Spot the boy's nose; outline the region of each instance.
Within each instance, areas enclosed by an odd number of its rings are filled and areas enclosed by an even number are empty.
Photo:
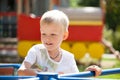
[[[50,35],[49,37],[48,35],[46,38],[47,41],[50,41],[51,39]]]

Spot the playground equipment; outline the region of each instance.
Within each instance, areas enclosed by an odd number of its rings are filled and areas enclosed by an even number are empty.
[[[99,60],[102,58],[102,54],[104,54],[104,47],[101,42],[102,36],[102,31],[104,27],[104,25],[102,11],[100,8],[90,7],[85,7],[83,8],[79,8],[75,9],[69,8],[59,8],[57,9],[61,10],[67,14],[70,20],[69,30],[69,34],[70,32],[68,39],[66,41],[65,40],[61,46],[62,48],[67,50],[71,52],[75,55],[75,59],[78,60],[83,59],[87,52],[89,54],[91,58]],[[40,17],[35,17],[27,16],[23,14],[20,14],[18,17],[18,48],[18,52],[21,57],[25,57],[30,47],[35,44],[40,43],[40,27],[39,25]]]
[[[0,75],[17,75],[17,73],[16,73],[18,68],[19,68],[21,64],[0,64]]]
[[[92,77],[95,75],[94,71],[87,71],[85,72],[76,73],[72,74],[74,73],[66,74],[59,75],[56,73],[42,72],[38,73],[37,76],[18,76],[17,74],[13,75],[0,75],[0,80],[94,80],[92,79],[99,80],[103,80],[105,79],[100,79]],[[120,68],[115,68],[111,69],[108,69],[102,70],[101,76],[105,75],[116,74],[120,74]],[[20,66],[20,64],[0,64],[0,68],[11,67],[18,69]],[[109,80],[115,80],[113,79],[106,79]]]

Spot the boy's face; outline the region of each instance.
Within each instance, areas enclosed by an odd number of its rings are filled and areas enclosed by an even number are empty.
[[[47,49],[51,51],[52,50],[58,49],[60,46],[62,41],[63,41],[65,34],[64,36],[65,33],[62,25],[53,23],[48,24],[44,23],[41,25],[40,32],[41,30],[41,40],[43,44],[44,44]]]

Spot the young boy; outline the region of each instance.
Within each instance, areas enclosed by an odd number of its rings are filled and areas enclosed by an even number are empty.
[[[62,41],[67,39],[69,32],[68,33],[69,20],[67,16],[62,11],[56,10],[52,10],[50,11],[46,11],[48,12],[44,13],[42,17],[41,16],[40,24],[41,40],[42,44],[39,44],[35,45],[29,50],[27,55],[21,66],[18,70],[18,75],[23,75],[36,76],[37,72],[55,72],[60,74],[71,73],[78,73],[79,71],[76,64],[73,54],[67,51],[60,48]],[[87,68],[86,70],[95,71],[95,75],[97,76],[101,74],[101,68],[98,67],[94,65]],[[32,67],[33,65],[37,65],[37,68],[33,69]]]

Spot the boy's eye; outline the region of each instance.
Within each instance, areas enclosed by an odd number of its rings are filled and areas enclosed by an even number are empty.
[[[42,35],[47,35],[44,33],[42,33]]]
[[[57,34],[51,34],[51,36],[55,36]]]

